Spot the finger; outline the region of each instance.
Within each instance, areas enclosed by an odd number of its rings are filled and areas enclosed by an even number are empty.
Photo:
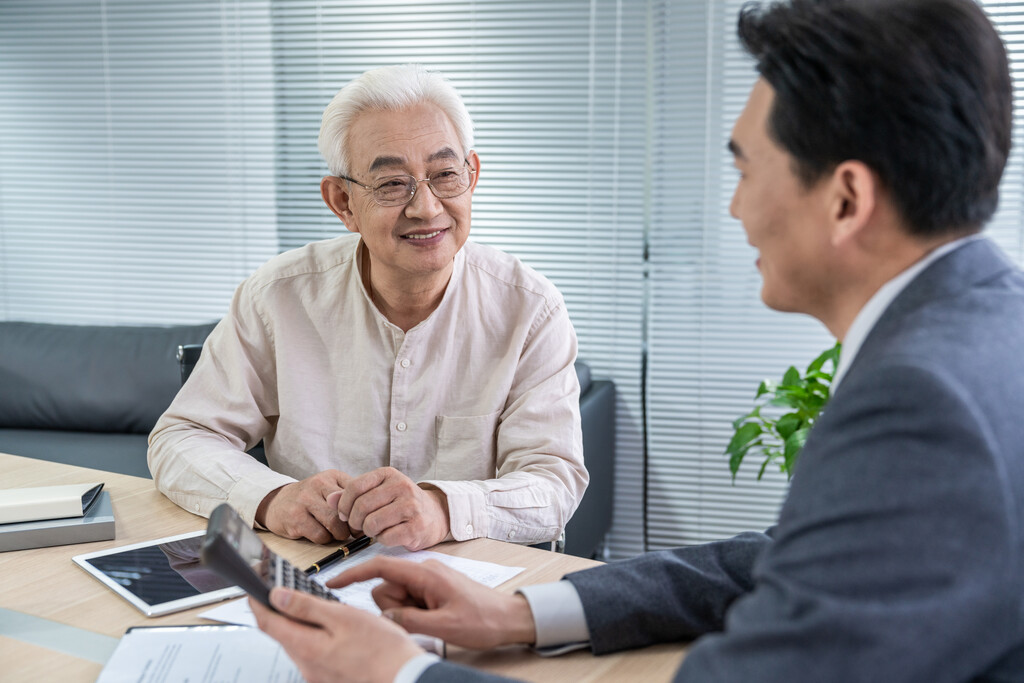
[[[337,515],[336,507],[329,505],[326,500],[328,496],[337,491],[337,481],[349,477],[343,473],[335,470],[329,470],[320,473],[302,483],[301,488],[293,502],[295,513],[302,516],[295,526],[293,537],[303,536],[314,542],[323,544],[335,540],[343,540],[351,536],[348,527]]]
[[[349,525],[342,521],[339,516],[335,507],[324,504],[318,505],[310,512],[315,519],[326,531],[330,535],[332,539],[341,540],[345,540],[351,535]]]
[[[396,607],[383,612],[383,616],[391,620],[400,626],[407,632],[435,636],[447,640],[451,639],[452,633],[450,617],[441,614],[436,610],[424,609],[417,607]]]
[[[333,469],[325,471],[333,478],[333,484],[337,486],[340,491],[353,479],[352,475]]]
[[[334,538],[332,532],[328,529],[312,514],[306,510],[300,523],[296,525],[296,534],[289,537],[294,538],[305,538],[317,544],[325,544],[331,542]]]
[[[425,606],[422,602],[413,598],[402,585],[385,581],[372,589],[371,594],[378,607],[383,611],[390,609],[399,607],[414,606],[421,607]]]
[[[276,613],[258,601],[250,597],[249,603],[260,629],[282,644],[286,650],[301,644],[310,642],[310,638],[316,637],[321,630],[306,623],[301,623],[285,615]]]
[[[355,499],[348,517],[350,524],[357,524],[367,535],[376,536],[384,529],[415,518],[417,511],[421,508],[419,496],[426,494],[408,478],[400,474],[386,479],[379,485]],[[378,519],[371,521],[370,517],[383,514]]]
[[[317,543],[325,543],[330,540],[329,533],[304,507],[291,507],[287,509],[274,510],[274,518],[268,518],[269,528],[277,534],[291,539],[306,538]]]
[[[416,529],[422,526],[415,513],[418,509],[414,501],[402,496],[387,499],[382,497],[375,497],[376,501],[368,502],[364,505],[363,499],[372,494],[372,492],[357,501],[350,518],[353,524],[358,523],[365,534],[380,539],[380,535],[390,529],[408,523],[413,523],[413,527],[405,531],[409,534],[415,534]],[[381,540],[384,545],[396,545],[400,544]],[[379,501],[375,508],[369,507]],[[362,514],[364,508],[366,512]]]
[[[394,472],[394,468],[377,468],[348,481],[343,490],[343,494],[336,507],[342,520],[347,522],[355,500],[370,490],[382,484],[388,477],[390,472]]]
[[[427,540],[423,539],[417,524],[409,521],[402,521],[372,534],[377,542],[385,546],[402,546],[411,551],[420,550],[428,546]],[[373,520],[367,522],[364,526],[370,528],[377,524],[376,515]]]
[[[331,613],[341,609],[354,609],[339,603],[333,603],[296,590],[275,587],[270,592],[270,602],[276,610],[290,619],[306,623],[306,630],[323,629],[329,631],[336,630],[338,615]]]

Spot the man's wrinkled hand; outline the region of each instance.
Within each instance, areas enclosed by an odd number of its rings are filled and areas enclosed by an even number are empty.
[[[421,488],[406,475],[391,467],[376,469],[347,481],[342,492],[331,495],[328,502],[333,505],[339,518],[346,522],[352,531],[361,531],[383,545],[403,546],[410,550],[420,550],[442,542],[449,534],[449,520],[446,495],[440,490]]]
[[[328,587],[337,588],[378,577],[384,581],[371,591],[375,601],[386,616],[411,633],[421,633],[438,637],[448,643],[467,648],[486,649],[514,643],[533,644],[536,639],[533,615],[525,598],[518,594],[509,595],[485,586],[435,560],[419,563],[379,556],[341,573],[327,582]]]
[[[275,534],[288,538],[305,538],[316,543],[324,544],[337,540],[343,540],[352,536],[348,525],[338,517],[337,507],[328,503],[328,496],[341,491],[352,478],[338,470],[326,470],[303,480],[276,489],[266,496],[260,504],[256,516],[256,521]]]

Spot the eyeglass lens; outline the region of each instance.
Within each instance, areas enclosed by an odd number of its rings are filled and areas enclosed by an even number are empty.
[[[409,201],[417,191],[418,181],[412,176],[402,175],[385,178],[373,187],[373,195],[377,202],[384,206],[403,204]],[[449,168],[431,174],[426,180],[431,190],[440,199],[455,197],[465,192],[469,185],[469,168],[464,165],[461,169]]]

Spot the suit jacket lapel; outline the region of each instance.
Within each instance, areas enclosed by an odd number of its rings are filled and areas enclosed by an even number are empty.
[[[999,276],[1016,266],[1001,249],[988,239],[984,238],[969,242],[938,259],[924,270],[898,295],[884,312],[868,335],[847,373],[847,378],[855,373],[865,357],[871,357],[876,346],[884,343],[891,333],[899,327],[905,317],[912,312],[935,301],[954,297],[973,287]]]

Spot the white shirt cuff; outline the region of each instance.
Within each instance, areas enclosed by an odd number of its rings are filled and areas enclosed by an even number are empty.
[[[431,653],[423,653],[411,659],[405,663],[396,676],[393,683],[415,683],[424,671],[436,662],[442,660],[438,655]]]
[[[517,590],[528,602],[534,619],[536,632],[535,648],[540,649],[573,644],[569,649],[559,648],[558,654],[589,645],[589,636],[584,609],[578,593],[570,582],[564,581],[526,586]]]

